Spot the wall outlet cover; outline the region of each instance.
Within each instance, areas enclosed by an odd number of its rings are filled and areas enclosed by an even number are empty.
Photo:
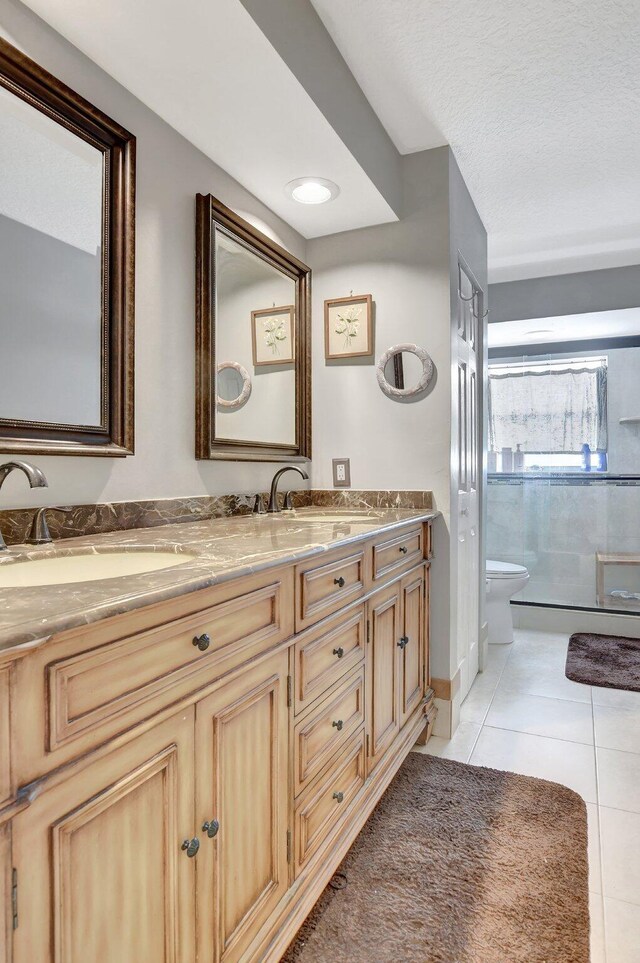
[[[333,483],[334,487],[351,487],[350,466],[350,458],[335,458],[332,460],[333,474]]]

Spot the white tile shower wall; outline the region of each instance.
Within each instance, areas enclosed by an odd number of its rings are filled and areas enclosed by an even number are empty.
[[[490,481],[487,490],[487,557],[526,565],[531,577],[527,587],[516,598],[528,601],[587,606],[595,604],[596,552],[640,552],[640,484],[598,480],[587,484],[554,483],[540,478],[523,481]],[[607,589],[620,588],[640,593],[640,566],[607,571]]]
[[[619,474],[640,473],[640,423],[620,425],[620,418],[640,416],[640,380],[637,375],[640,368],[640,347],[632,348],[618,349],[607,352],[608,358],[608,425],[609,471]]]

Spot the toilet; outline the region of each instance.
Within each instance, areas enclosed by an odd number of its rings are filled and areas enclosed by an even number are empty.
[[[512,563],[493,560],[486,560],[486,613],[488,624],[488,640],[490,644],[508,644],[513,642],[513,622],[510,604],[511,598],[525,587],[529,579],[529,573],[526,567]]]

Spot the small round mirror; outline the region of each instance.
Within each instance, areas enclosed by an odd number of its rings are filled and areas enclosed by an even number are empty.
[[[424,349],[412,344],[399,344],[388,349],[380,359],[377,366],[377,377],[380,388],[391,398],[406,398],[418,395],[425,391],[431,382],[434,374],[434,365],[429,355]]]
[[[251,393],[251,381],[247,370],[240,364],[233,362],[225,362],[218,365],[217,372],[217,402],[219,406],[229,410],[237,410],[246,403]]]

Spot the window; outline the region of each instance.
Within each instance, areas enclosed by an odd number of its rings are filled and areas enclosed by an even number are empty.
[[[589,446],[592,470],[606,470],[607,432],[607,359],[603,357],[492,364],[489,369],[489,448],[501,452],[504,447],[523,452],[524,470],[553,471],[579,471],[584,468],[585,445]]]

